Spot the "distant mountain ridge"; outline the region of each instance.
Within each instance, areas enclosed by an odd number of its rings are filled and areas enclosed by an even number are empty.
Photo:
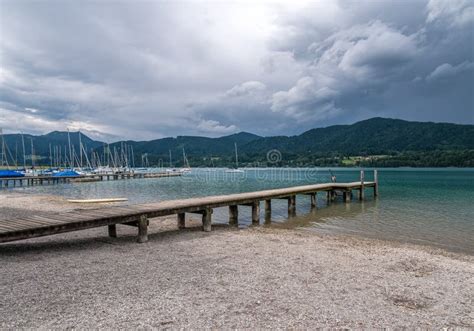
[[[121,141],[110,144],[110,148],[120,150],[124,144],[133,146],[136,164],[140,163],[142,154],[147,154],[151,165],[160,162],[169,163],[169,151],[172,151],[173,165],[178,166],[182,165],[182,150],[184,149],[193,166],[227,166],[233,162],[234,152],[234,143],[238,144],[239,158],[243,165],[254,165],[259,162],[263,165],[267,164],[266,153],[270,150],[277,149],[282,155],[281,165],[299,166],[332,164],[341,165],[341,160],[353,156],[389,155],[392,161],[397,157],[397,162],[380,164],[385,165],[439,166],[437,159],[445,159],[440,165],[465,166],[474,166],[474,158],[471,154],[474,150],[474,125],[465,125],[446,123],[416,122],[385,118],[373,118],[348,125],[336,125],[323,128],[316,128],[295,136],[284,136],[262,137],[251,133],[243,132],[217,138],[212,138],[197,136],[178,136],[146,141]],[[49,154],[49,144],[63,148],[68,145],[67,132],[56,131],[40,136],[23,135],[28,145],[31,138],[34,143],[35,153],[46,159]],[[87,150],[93,149],[100,154],[103,150],[104,142],[95,141],[82,134],[81,139]],[[5,140],[10,150],[18,150],[20,134],[6,134]],[[70,138],[75,150],[79,152],[78,132],[70,132]]]
[[[307,151],[323,153],[336,151],[340,153],[359,155],[364,154],[381,154],[393,152],[416,151],[474,149],[474,125],[463,125],[446,123],[414,122],[396,119],[378,118],[372,118],[349,125],[338,125],[321,128],[312,129],[297,136],[289,137],[269,137],[253,142],[252,149],[261,151],[271,148],[277,148],[281,151],[298,153]]]

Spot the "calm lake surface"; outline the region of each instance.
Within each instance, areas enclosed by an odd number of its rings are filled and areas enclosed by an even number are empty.
[[[325,194],[318,195],[318,210],[311,212],[309,197],[297,196],[297,217],[288,220],[286,201],[276,200],[272,202],[274,226],[302,227],[312,231],[328,233],[338,233],[415,243],[434,246],[450,250],[474,254],[474,169],[379,169],[380,197],[375,201],[371,190],[366,190],[366,201],[360,203],[356,198],[349,205],[339,202],[327,206]],[[130,204],[202,196],[243,192],[308,184],[330,182],[330,172],[327,168],[293,169],[271,168],[269,169],[246,169],[244,174],[225,173],[224,169],[194,169],[191,173],[181,177],[108,181],[88,183],[76,183],[13,189],[32,193],[59,195],[72,198],[128,197]],[[339,182],[358,181],[360,169],[332,169]],[[239,207],[239,221],[242,226],[248,225],[250,220],[250,208]],[[220,208],[215,210],[213,222],[227,222],[227,208]],[[366,168],[366,181],[372,180],[373,171]]]

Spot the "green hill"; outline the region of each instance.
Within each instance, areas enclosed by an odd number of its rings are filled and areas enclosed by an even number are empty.
[[[228,166],[234,162],[234,143],[238,144],[241,165],[280,166],[351,166],[355,165],[368,166],[474,166],[474,125],[463,125],[446,123],[414,122],[395,119],[373,118],[350,125],[338,125],[313,129],[296,136],[285,136],[263,137],[244,132],[217,138],[211,138],[195,136],[182,136],[145,141],[122,141],[110,144],[110,149],[120,151],[125,145],[129,149],[133,148],[136,166],[140,165],[142,155],[147,154],[150,164],[168,163],[170,149],[174,160],[173,165],[182,166],[182,152],[184,148],[192,166]],[[66,132],[54,132],[41,136],[24,135],[28,156],[30,138],[34,141],[35,154],[41,155],[43,161],[47,161],[49,153],[49,144],[64,149],[68,144]],[[10,151],[19,150],[18,155],[22,155],[21,146],[21,135],[13,134],[4,136]],[[82,134],[82,142],[89,150],[93,149],[102,157],[104,143],[93,140]],[[266,159],[267,151],[277,149],[283,155],[279,163],[271,163]],[[78,132],[70,134],[76,152],[79,152]]]

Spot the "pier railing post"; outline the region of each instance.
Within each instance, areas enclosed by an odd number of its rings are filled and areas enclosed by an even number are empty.
[[[296,197],[297,196],[293,195],[288,198],[288,217],[292,217],[296,215]]]
[[[252,225],[258,225],[260,222],[260,201],[257,201],[252,203]]]
[[[212,231],[211,230],[212,216],[212,208],[205,208],[203,211],[202,217],[203,231],[208,232]]]
[[[271,223],[272,212],[271,207],[271,200],[265,200],[265,222],[266,224]]]
[[[317,193],[313,193],[310,195],[311,199],[311,208],[313,209],[317,208]]]
[[[177,221],[178,229],[184,229],[185,227],[185,213],[178,213],[177,216]]]
[[[351,197],[352,193],[351,190],[347,190],[343,191],[343,198],[344,202],[348,203],[349,202],[351,201]]]
[[[116,224],[111,224],[109,225],[108,226],[108,233],[109,237],[116,238],[117,236]]]
[[[137,242],[140,243],[144,243],[148,241],[148,236],[147,232],[148,222],[147,217],[146,215],[142,215],[141,214],[140,219],[138,222],[138,235]]]
[[[361,184],[359,194],[359,200],[364,200],[365,192],[364,183],[365,175],[364,170],[361,170],[360,173],[360,180]]]
[[[378,197],[379,193],[378,188],[378,172],[376,168],[374,171],[374,197]]]
[[[229,208],[229,225],[234,226],[238,226],[238,206],[236,205],[230,205]]]

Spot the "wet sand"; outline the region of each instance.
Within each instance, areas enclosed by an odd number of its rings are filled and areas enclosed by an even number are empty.
[[[178,231],[175,218],[154,219],[150,221],[149,243],[135,244],[136,228],[118,225],[119,238],[108,238],[105,227],[4,244],[0,244],[0,328],[217,328],[412,327],[474,327],[473,301],[474,291],[474,257],[420,246],[342,236],[316,234],[312,231],[262,227],[235,229],[222,225],[214,226],[211,233],[200,232],[199,221],[191,216],[186,230]],[[0,196],[0,217],[6,218],[38,211],[69,210],[86,207],[65,202],[62,198],[2,192]]]

